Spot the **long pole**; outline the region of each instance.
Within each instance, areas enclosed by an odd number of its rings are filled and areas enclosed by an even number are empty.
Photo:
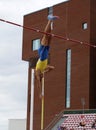
[[[43,72],[42,83],[42,99],[41,104],[42,102],[41,107],[41,130],[45,129],[44,128],[44,74]]]

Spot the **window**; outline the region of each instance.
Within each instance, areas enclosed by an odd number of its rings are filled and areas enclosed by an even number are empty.
[[[85,23],[84,21],[84,23],[82,23],[82,29],[85,30],[86,30],[88,26],[86,21]]]
[[[71,49],[68,49],[66,55],[66,108],[70,108],[70,96],[71,82]]]
[[[48,11],[48,15],[53,15],[53,7],[51,7],[53,6],[49,7]],[[51,30],[53,30],[53,22],[51,22]]]
[[[40,46],[40,39],[34,39],[36,40],[32,40],[32,49],[33,51],[38,50],[38,49]]]
[[[53,7],[51,7],[53,6],[49,7],[48,11],[48,15],[53,15]]]

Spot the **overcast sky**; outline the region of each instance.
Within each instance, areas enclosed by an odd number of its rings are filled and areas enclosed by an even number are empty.
[[[27,100],[27,95],[28,71],[27,73],[28,68],[28,64],[24,61],[22,61],[22,28],[17,27],[6,23],[0,22],[0,130],[8,130],[8,119],[17,119],[26,118]],[[0,0],[0,19],[2,19],[10,21],[23,25],[23,16],[29,13],[42,9],[46,7],[49,7],[55,4],[60,3],[66,1],[64,0]]]

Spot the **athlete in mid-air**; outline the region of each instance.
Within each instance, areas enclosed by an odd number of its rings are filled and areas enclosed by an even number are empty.
[[[41,94],[42,82],[42,78],[44,73],[49,72],[49,71],[54,69],[54,66],[52,66],[48,65],[48,58],[50,46],[52,36],[47,34],[47,33],[51,33],[52,29],[51,23],[52,25],[53,20],[55,20],[59,18],[58,16],[48,15],[48,22],[46,26],[44,32],[46,33],[43,35],[43,39],[42,37],[40,48],[38,50],[39,58],[36,64],[35,73],[37,87],[38,85],[40,92],[40,98],[42,95]]]

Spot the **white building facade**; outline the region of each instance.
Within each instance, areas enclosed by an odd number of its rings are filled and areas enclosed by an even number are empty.
[[[26,119],[9,119],[8,128],[8,130],[26,130]]]

